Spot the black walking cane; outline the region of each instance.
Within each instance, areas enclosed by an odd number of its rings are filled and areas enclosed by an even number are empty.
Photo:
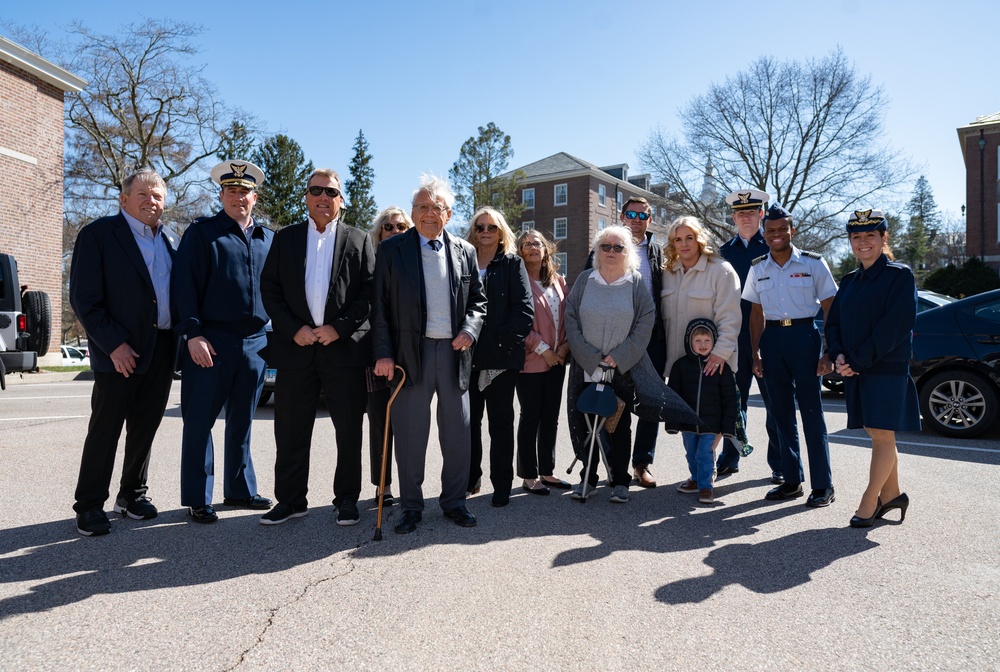
[[[394,368],[399,371],[401,377],[387,403],[385,425],[383,433],[381,468],[378,493],[377,516],[377,522],[373,541],[382,541],[382,519],[386,470],[388,459],[388,440],[390,428],[390,419],[391,407],[394,400],[404,385],[406,378],[405,372],[401,366],[397,365]]]

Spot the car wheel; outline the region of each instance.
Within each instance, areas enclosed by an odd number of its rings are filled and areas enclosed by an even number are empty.
[[[22,306],[26,319],[26,329],[29,333],[28,342],[28,349],[36,352],[40,358],[48,353],[51,330],[51,309],[49,295],[42,291],[25,291],[22,297]]]
[[[942,372],[934,375],[921,387],[920,402],[922,417],[931,429],[942,435],[957,438],[969,438],[978,436],[992,427],[997,416],[998,395],[994,384],[984,377],[973,372],[957,370]]]
[[[258,407],[264,406],[269,401],[272,396],[273,392],[270,390],[262,390],[257,403]]]

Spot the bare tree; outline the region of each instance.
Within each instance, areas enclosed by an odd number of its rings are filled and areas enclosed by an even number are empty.
[[[73,220],[76,213],[87,219],[95,209],[106,212],[109,203],[117,200],[123,178],[139,167],[152,167],[160,173],[168,185],[168,208],[165,218],[185,221],[194,213],[204,213],[207,193],[206,164],[223,146],[225,134],[235,121],[216,95],[214,87],[201,76],[201,68],[187,61],[198,53],[191,40],[201,33],[200,27],[174,20],[150,20],[123,26],[112,34],[100,34],[79,23],[73,24],[70,31],[77,43],[64,62],[67,68],[88,80],[89,84],[81,93],[68,96],[66,112],[66,173],[67,219]]]
[[[723,240],[732,232],[718,201],[702,201],[701,187],[709,157],[716,168],[715,181],[724,193],[751,186],[766,191],[793,214],[799,231],[820,246],[842,234],[848,211],[872,202],[907,180],[912,173],[907,160],[883,142],[884,90],[858,74],[840,49],[819,60],[779,62],[769,57],[761,57],[746,70],[711,87],[681,110],[683,140],[669,137],[659,130],[653,131],[637,152],[645,169],[667,185],[668,195],[686,210],[700,218]]]

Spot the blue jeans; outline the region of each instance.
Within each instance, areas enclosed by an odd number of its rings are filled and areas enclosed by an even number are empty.
[[[714,459],[712,445],[715,439],[716,434],[700,434],[689,432],[682,432],[682,438],[686,453],[691,479],[697,482],[699,489],[712,489],[712,481],[714,466]]]

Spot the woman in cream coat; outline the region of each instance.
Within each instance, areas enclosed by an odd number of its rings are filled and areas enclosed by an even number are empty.
[[[735,269],[710,246],[707,232],[696,217],[685,216],[674,220],[670,227],[664,252],[664,265],[661,307],[667,342],[667,372],[677,359],[685,355],[685,330],[692,319],[707,318],[713,321],[718,329],[718,338],[706,363],[705,375],[717,374],[723,363],[728,363],[734,372],[738,369],[737,344],[742,321],[740,281]]]

